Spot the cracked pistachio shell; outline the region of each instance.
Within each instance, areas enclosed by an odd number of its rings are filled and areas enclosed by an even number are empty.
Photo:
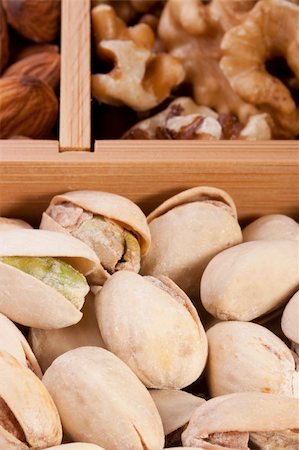
[[[126,229],[133,232],[138,238],[142,257],[147,253],[150,245],[151,239],[149,228],[144,214],[138,206],[130,200],[124,197],[112,193],[96,191],[75,191],[55,196],[51,201],[49,206],[43,215],[40,228],[68,233],[68,231],[50,217],[48,213],[52,206],[69,202],[84,209],[84,210],[94,214],[103,216],[114,221]],[[101,270],[97,269],[96,281],[103,282],[110,276],[101,265]]]
[[[46,388],[33,372],[21,364],[12,356],[5,352],[0,351],[0,371],[1,375],[0,392],[0,400],[1,404],[0,413],[0,448],[7,450],[25,450],[31,448],[44,448],[60,444],[62,439],[62,429],[57,409]]]
[[[47,450],[105,450],[104,448],[94,444],[82,443],[77,442],[75,443],[64,444],[46,449]]]
[[[201,281],[200,292],[202,304],[209,313],[222,320],[237,320],[250,321],[274,310],[283,305],[299,286],[299,272],[298,268],[299,256],[299,241],[283,240],[264,241],[260,240],[240,244],[225,250],[214,257],[210,262],[205,270]]]
[[[35,356],[23,334],[20,331],[7,317],[0,313],[0,350],[8,353],[15,357],[23,366],[29,368],[40,378],[42,377],[41,370]]]
[[[19,219],[9,218],[0,217],[0,231],[5,231],[15,229],[31,229],[32,227],[28,223],[24,221]]]
[[[207,442],[208,438],[215,433],[222,435],[229,432],[241,433],[256,432],[256,433],[268,431],[273,432],[279,432],[283,430],[291,430],[299,428],[299,414],[293,413],[299,409],[299,400],[293,398],[271,394],[255,393],[236,393],[214,398],[206,402],[197,409],[192,416],[188,426],[182,435],[182,441],[185,446],[193,446],[206,449],[227,449],[227,447],[214,445]],[[240,447],[236,447],[230,446],[230,448],[240,449]],[[245,449],[250,447],[241,447]]]
[[[0,298],[0,311],[12,320],[27,326],[49,329],[66,327],[78,322],[82,318],[82,313],[58,291],[34,277],[15,267],[0,262],[0,283],[1,287]],[[51,257],[61,259],[85,276],[89,274],[99,263],[97,256],[91,249],[79,240],[61,233],[41,230],[14,230],[1,233],[0,240],[0,257],[16,257],[20,256],[33,257]]]
[[[44,372],[52,363],[57,357],[70,350],[84,346],[93,346],[104,347],[104,345],[95,315],[94,297],[90,292],[86,298],[85,302],[82,309],[83,316],[81,320],[76,324],[68,327],[55,330],[46,330],[34,328],[30,329],[29,342],[30,342],[35,355],[43,371]]]
[[[205,366],[207,355],[207,340],[204,330],[194,306],[184,292],[169,279],[162,276],[160,278],[144,277],[128,271],[114,273],[107,281],[96,297],[96,310],[97,318],[105,346],[126,363],[147,387],[161,389],[179,389],[190,384],[199,377]]]
[[[95,347],[82,347],[70,351],[58,357],[48,369],[43,377],[43,381],[54,399],[60,415],[65,432],[74,440],[89,442],[99,445],[108,450],[159,450],[163,448],[164,438],[162,423],[156,407],[149,393],[127,365],[114,355],[106,350]]]
[[[244,242],[250,241],[261,240],[280,240],[278,239],[299,240],[299,225],[296,221],[289,217],[284,215],[278,214],[274,214],[272,215],[266,215],[259,218],[251,223],[243,229],[243,238]]]
[[[242,242],[242,234],[237,219],[236,207],[232,199],[226,192],[216,188],[208,187],[197,187],[182,192],[164,202],[148,216],[148,220],[152,239],[150,250],[147,256],[143,259],[141,271],[142,275],[165,275],[172,279],[192,299],[198,299],[198,286],[203,272],[208,263],[217,253],[226,248]]]
[[[290,300],[286,306],[283,313],[281,322],[281,326],[282,330],[286,337],[295,343],[299,344],[299,290]]]
[[[196,408],[206,401],[202,398],[180,390],[167,390],[151,390],[149,391],[156,405],[162,421],[164,432],[166,436],[183,427],[187,424]]]
[[[291,396],[298,396],[298,374],[295,370],[295,362],[290,349],[275,335],[263,326],[254,323],[233,321],[218,323],[207,331],[209,351],[207,367],[207,380],[212,397],[237,392],[247,392],[256,391]]]

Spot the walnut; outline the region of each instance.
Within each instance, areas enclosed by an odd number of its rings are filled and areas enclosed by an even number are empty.
[[[97,74],[92,76],[92,94],[99,101],[114,105],[127,105],[136,110],[141,111],[151,109],[168,97],[172,88],[183,81],[185,74],[183,67],[177,59],[165,53],[155,54],[151,51],[155,38],[152,29],[146,24],[142,23],[130,28],[118,17],[113,9],[107,5],[100,5],[92,10],[92,17],[95,37],[98,41],[97,52],[100,56],[114,62],[114,68],[107,74]]]
[[[228,79],[233,89],[243,100],[256,106],[261,110],[269,113],[274,121],[273,132],[277,138],[292,138],[299,134],[299,110],[288,88],[277,78],[267,72],[265,62],[273,57],[281,56],[285,58],[296,79],[299,80],[299,43],[298,39],[299,19],[299,7],[291,2],[283,0],[261,0],[248,14],[243,23],[233,28],[226,33],[222,42],[222,47],[224,54],[221,60],[221,67]]]
[[[264,140],[271,139],[271,122],[268,114],[257,114],[250,117],[247,123],[241,123],[235,115],[222,113],[218,114],[208,107],[196,105],[191,98],[185,97],[180,97],[172,102],[166,109],[159,113],[136,124],[124,134],[123,139],[174,139],[178,140],[195,139],[199,140],[206,139],[211,140],[215,139],[244,140]]]
[[[233,13],[239,8],[242,2],[213,0],[208,5],[204,5],[198,0],[169,0],[164,9],[159,24],[159,36],[172,56],[177,57],[182,63],[186,72],[186,81],[193,86],[194,99],[197,103],[213,108],[222,113],[237,115],[242,122],[247,121],[249,115],[257,113],[256,108],[243,100],[234,92],[219,66],[221,55],[220,44],[226,28],[235,24],[242,20],[245,14],[241,11],[237,14]],[[254,2],[250,1],[249,8]]]

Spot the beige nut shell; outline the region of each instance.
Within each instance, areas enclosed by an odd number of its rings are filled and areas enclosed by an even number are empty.
[[[157,407],[159,413],[162,420],[164,432],[166,436],[171,433],[187,424],[196,408],[206,401],[202,398],[201,398],[181,390],[172,390],[151,390],[149,391]]]
[[[0,313],[0,350],[8,353],[15,357],[23,366],[29,368],[40,378],[42,377],[42,373],[36,358],[23,334],[20,331],[7,317]]]
[[[299,394],[296,390],[298,383],[297,373],[295,371],[295,362],[291,351],[284,342],[268,329],[255,323],[247,322],[233,321],[229,322],[221,322],[215,325],[207,331],[209,353],[207,367],[207,380],[211,397],[238,392],[258,392],[292,396],[298,396]]]
[[[159,450],[163,447],[164,439],[162,423],[152,398],[146,389],[129,368],[113,354],[104,349],[93,347],[83,347],[70,351],[57,358],[46,372],[43,379],[57,406],[66,433],[73,439],[96,444],[110,450],[122,450],[130,448],[132,450],[142,450],[146,449]]]
[[[31,328],[29,336],[29,341],[43,372],[48,368],[57,357],[70,350],[83,346],[93,346],[104,347],[104,345],[95,315],[94,296],[90,292],[86,298],[85,302],[82,309],[83,317],[78,323],[68,327],[54,330],[46,330],[35,328]]]
[[[299,344],[299,291],[294,294],[294,295],[290,300],[286,306],[283,313],[281,323],[281,327],[284,334],[292,341],[297,344]]]
[[[83,443],[75,442],[77,443],[64,444],[46,449],[47,450],[106,450],[102,447],[99,447],[98,445]]]
[[[242,230],[244,242],[250,241],[261,240],[266,240],[287,239],[291,240],[294,239],[299,240],[299,224],[293,219],[285,215],[279,214],[275,214],[271,215],[266,215],[259,218],[254,221],[248,225]]]
[[[141,272],[144,276],[149,274],[155,276],[162,274],[172,279],[194,301],[198,300],[199,288],[199,283],[203,272],[209,261],[218,253],[224,249],[242,242],[242,235],[240,227],[236,219],[236,211],[233,201],[227,193],[216,188],[200,187],[185,191],[168,200],[150,214],[148,218],[152,239],[151,247],[149,252],[142,262]]]
[[[158,285],[154,284],[146,278],[129,271],[123,271],[112,274],[96,297],[96,310],[97,318],[103,339],[106,347],[126,363],[147,387],[161,389],[179,389],[190,384],[199,377],[205,366],[207,355],[207,341],[205,333],[196,311],[188,297],[169,279],[161,277],[160,280],[175,292],[176,299]]]
[[[214,257],[205,269],[201,282],[200,292],[203,305],[210,314],[222,320],[238,320],[249,321],[274,310],[283,305],[298,287],[299,281],[298,263],[299,259],[299,241],[283,240],[274,240],[264,241],[260,240],[240,244],[225,250]]]
[[[86,210],[99,215],[106,217],[115,221],[127,229],[136,232],[140,239],[141,254],[143,255],[147,253],[150,243],[151,238],[147,223],[146,218],[140,208],[134,203],[128,199],[119,195],[107,192],[95,191],[75,191],[55,196],[51,201],[50,206],[57,205],[66,202],[70,202],[81,207]],[[44,221],[49,217],[46,210],[44,214],[40,227],[45,228],[44,227],[52,224]],[[61,228],[57,223],[59,228]]]
[[[44,448],[48,446],[60,444],[62,439],[62,429],[58,413],[54,403],[43,383],[34,375],[32,371],[26,368],[22,365],[12,356],[5,352],[0,351],[0,371],[1,375],[0,392],[0,396],[11,410],[19,423],[25,435],[28,446],[22,443],[10,433],[9,433],[0,425],[0,448],[7,450],[25,450],[29,448]]]
[[[231,213],[233,217],[237,218],[237,213],[235,204],[233,200],[229,195],[229,194],[222,190],[217,188],[206,186],[199,186],[181,192],[168,199],[165,201],[153,211],[149,215],[147,219],[149,223],[154,219],[169,211],[177,206],[189,203],[200,201],[212,200],[221,202],[227,205],[231,209]]]
[[[6,231],[14,229],[30,229],[33,227],[26,222],[22,220],[18,219],[10,218],[0,217],[0,231]]]
[[[182,441],[185,446],[200,444],[205,448],[202,439],[215,432],[224,432],[237,431],[242,432],[277,431],[289,429],[297,429],[299,425],[299,415],[293,413],[299,409],[299,400],[293,398],[271,394],[255,393],[238,393],[217,397],[209,400],[199,407],[192,416],[188,426],[182,435]]]
[[[0,283],[2,287],[0,295],[0,311],[12,320],[27,326],[47,329],[52,328],[62,328],[78,322],[82,318],[82,313],[58,291],[42,282],[36,278],[11,266],[0,262]],[[89,274],[93,269],[99,265],[99,261],[95,253],[84,243],[70,236],[45,230],[13,230],[3,232],[0,237],[0,256],[9,256],[56,257],[64,260],[85,275]]]

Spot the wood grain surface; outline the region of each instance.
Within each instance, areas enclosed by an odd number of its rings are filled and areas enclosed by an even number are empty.
[[[146,213],[170,196],[182,190],[199,185],[215,186],[226,190],[235,200],[240,218],[244,223],[260,215],[274,213],[284,213],[299,220],[299,154],[298,141],[241,142],[223,141],[219,142],[203,141],[105,141],[97,142],[95,152],[58,152],[58,143],[54,141],[15,141],[9,140],[1,149],[0,180],[0,215],[26,219],[34,225],[38,225],[42,212],[47,206],[52,196],[68,191],[84,189],[108,191],[123,195],[138,203]]]
[[[61,73],[60,96],[60,130],[59,134],[60,147],[60,151],[75,150],[89,150],[91,145],[90,141],[91,137],[91,109],[90,105],[91,99],[90,74],[90,0],[62,0],[61,52]]]

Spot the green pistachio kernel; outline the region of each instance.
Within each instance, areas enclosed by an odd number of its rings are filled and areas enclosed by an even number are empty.
[[[15,256],[10,256],[8,257],[0,257],[0,262],[10,265],[38,279],[47,285],[55,289],[74,305],[77,309],[81,309],[83,305],[85,297],[90,289],[84,276],[68,264],[58,259],[50,257],[37,257]]]
[[[139,243],[136,237],[131,233],[127,231],[124,231],[125,247],[125,251],[122,259],[125,261],[131,261],[131,259],[139,258],[140,260],[140,248]]]

